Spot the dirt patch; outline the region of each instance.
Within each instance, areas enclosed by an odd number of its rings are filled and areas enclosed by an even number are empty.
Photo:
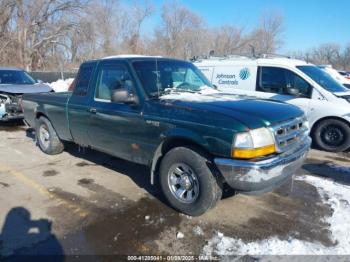
[[[45,177],[49,177],[54,176],[58,174],[59,174],[59,172],[53,169],[49,170],[45,170],[43,173],[44,178]]]
[[[255,228],[254,234],[257,234],[250,240],[261,240],[270,236],[272,232],[281,239],[286,240],[290,237],[302,240],[313,242],[316,240],[326,246],[331,246],[335,244],[331,239],[329,228],[329,224],[324,222],[324,218],[332,215],[331,208],[323,203],[320,195],[315,187],[303,181],[295,181],[292,190],[288,184],[278,189],[274,192],[263,196],[261,200],[268,208],[261,213],[259,217],[250,219],[247,224],[247,227]]]
[[[2,182],[0,182],[0,184],[1,186],[6,188],[9,187],[10,187],[10,185],[6,183]]]
[[[56,221],[60,221],[64,220],[64,222],[57,226],[65,229],[70,228],[72,233],[64,236],[61,242],[63,246],[68,246],[71,254],[153,254],[158,253],[156,241],[161,233],[167,229],[178,226],[183,218],[176,212],[158,200],[149,196],[140,198],[138,201],[132,201],[117,193],[111,191],[91,181],[86,181],[78,184],[93,192],[89,197],[84,198],[57,188],[51,192],[62,200],[63,198],[67,204],[73,208],[78,207],[80,211],[88,212],[87,217],[81,218],[75,215],[80,212],[78,211],[67,212],[66,208],[62,206],[55,207],[50,209],[49,214],[54,217]]]
[[[85,178],[78,180],[78,184],[81,185],[83,184],[86,185],[93,183],[95,181],[92,179],[88,179]]]
[[[155,241],[160,233],[166,228],[179,224],[180,220],[179,215],[170,209],[163,206],[155,201],[148,198],[143,198],[135,203],[130,203],[127,208],[120,209],[116,212],[104,212],[105,215],[100,217],[85,228],[75,233],[72,237],[84,237],[96,254],[152,254],[158,251]]]
[[[25,127],[22,121],[12,121],[8,122],[4,122],[0,124],[0,131],[11,132],[25,131]]]
[[[348,165],[344,166],[339,164],[335,164],[329,161],[321,161],[314,159],[309,159],[303,166],[302,168],[310,174],[329,178],[334,179],[334,181],[341,183],[350,185],[350,168]]]
[[[85,161],[81,161],[83,162],[76,163],[76,166],[80,167],[89,166],[93,166],[97,164],[92,164]]]

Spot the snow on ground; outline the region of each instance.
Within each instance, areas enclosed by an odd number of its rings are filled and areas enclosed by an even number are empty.
[[[48,85],[56,92],[64,92],[68,91],[68,89],[70,85],[74,80],[73,78],[69,78],[64,80],[60,79],[54,82],[50,83],[45,83]]]
[[[335,246],[330,247],[326,247],[319,243],[314,243],[296,239],[281,240],[274,236],[270,238],[260,241],[245,243],[240,239],[237,239],[226,236],[219,232],[213,237],[203,249],[203,253],[207,255],[341,255],[350,254],[350,187],[333,181],[333,180],[312,176],[302,176],[297,178],[315,186],[320,194],[324,203],[330,205],[333,210],[332,216],[324,219],[330,224],[330,229]]]

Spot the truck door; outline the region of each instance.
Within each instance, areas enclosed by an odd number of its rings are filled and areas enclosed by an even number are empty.
[[[89,125],[90,118],[89,107],[90,109],[89,103],[88,92],[89,88],[92,78],[94,69],[96,65],[96,62],[90,62],[81,65],[76,81],[76,84],[72,95],[69,101],[69,106],[67,107],[68,113],[68,118],[69,128],[74,141],[76,143],[83,146],[89,146],[89,141],[87,132]]]
[[[140,146],[136,139],[144,129],[146,124],[141,114],[141,108],[123,103],[119,103],[111,102],[111,90],[119,88],[125,88],[134,89],[134,82],[129,71],[127,64],[121,61],[102,61],[98,67],[98,73],[96,81],[96,88],[91,100],[90,117],[90,124],[88,130],[88,134],[91,146],[99,150],[124,159],[140,163],[144,160],[138,150]]]
[[[284,68],[276,67],[263,66],[258,68],[258,76],[256,86],[256,91],[260,93],[258,96],[271,99],[286,102],[295,105],[299,107],[304,111],[307,116],[309,115],[310,106],[312,91],[312,86],[308,82],[298,75],[290,70]]]

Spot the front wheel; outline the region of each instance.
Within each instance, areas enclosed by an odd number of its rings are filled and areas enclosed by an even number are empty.
[[[331,152],[341,152],[347,150],[350,146],[350,126],[344,122],[336,119],[326,119],[321,122],[316,126],[313,134],[314,142],[320,149]]]
[[[45,117],[39,117],[41,118],[37,119],[35,131],[38,145],[43,152],[50,155],[53,155],[61,153],[64,149],[64,146],[62,142],[59,138],[50,121]]]
[[[160,167],[160,184],[163,192],[170,205],[179,211],[188,215],[195,216],[199,216],[215,206],[218,200],[221,199],[222,193],[222,186],[220,182],[216,177],[215,172],[208,167],[209,160],[198,151],[187,147],[178,147],[169,151],[162,160]]]

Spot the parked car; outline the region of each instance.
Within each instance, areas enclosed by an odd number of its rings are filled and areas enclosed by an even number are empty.
[[[7,121],[17,119],[23,119],[23,114],[22,109],[20,104],[23,94],[29,93],[49,92],[53,90],[48,86],[41,83],[37,83],[28,73],[20,69],[16,68],[0,68],[0,121]]]
[[[298,106],[303,109],[309,120],[311,131],[311,135],[316,146],[326,151],[337,152],[346,151],[350,146],[350,91],[336,81],[327,73],[318,67],[304,61],[280,57],[268,57],[262,58],[235,57],[219,58],[215,58],[198,60],[195,64],[209,79],[213,84],[217,85],[219,89],[229,93],[250,95],[256,97],[283,101]]]
[[[337,72],[345,78],[349,80],[350,80],[350,72],[346,71],[337,70],[339,71]]]
[[[157,57],[131,56],[117,56],[83,63],[80,68],[73,92],[45,94],[25,94],[23,100],[25,121],[34,128],[40,150],[51,155],[61,153],[64,149],[64,141],[71,141],[84,147],[89,147],[137,163],[149,166],[153,185],[159,178],[160,185],[167,200],[174,208],[184,213],[195,216],[202,214],[215,205],[222,195],[222,184],[226,183],[238,191],[245,193],[259,193],[270,190],[288,180],[302,164],[310,147],[311,140],[308,136],[308,124],[303,111],[296,107],[288,104],[234,96],[221,96],[198,69],[191,63],[179,60]]]
[[[342,85],[349,89],[350,89],[350,79],[346,78],[346,77],[339,73],[339,71],[333,68],[332,65],[318,65],[318,67],[319,67],[326,72],[334,79]]]

